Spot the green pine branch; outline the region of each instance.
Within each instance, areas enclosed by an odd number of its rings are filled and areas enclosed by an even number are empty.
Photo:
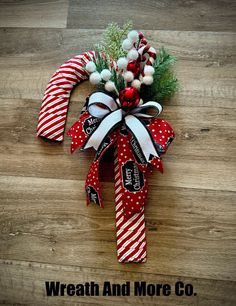
[[[97,71],[100,72],[105,69],[109,69],[109,62],[106,57],[107,56],[102,56],[98,51],[96,54],[96,63]]]
[[[164,48],[160,48],[158,52],[156,60],[154,62],[153,67],[155,68],[155,72],[153,76],[154,81],[151,86],[142,85],[140,94],[144,101],[153,100],[160,102],[171,97],[178,89],[178,81],[172,69],[173,64],[176,62],[176,58],[168,53]]]
[[[122,49],[122,42],[125,37],[132,28],[132,22],[128,20],[121,28],[117,23],[113,23],[109,24],[104,33],[102,39],[101,43],[96,45],[95,48],[98,52],[103,53],[105,53],[108,59],[116,61],[120,57],[124,56],[128,53]]]
[[[166,49],[160,48],[157,54],[157,57],[153,65],[155,72],[153,76],[153,82],[151,86],[142,85],[141,88],[140,95],[145,102],[151,100],[153,100],[161,102],[166,99],[170,98],[178,89],[178,82],[176,77],[172,69],[173,65],[176,61],[175,57],[169,54]],[[132,22],[128,22],[121,27],[116,23],[109,24],[103,35],[102,42],[95,46],[96,52],[96,61],[97,71],[100,72],[104,69],[108,69],[113,61],[117,61],[121,57],[127,55],[127,52],[122,49],[122,42],[125,37],[132,28]],[[112,77],[111,79],[115,84],[119,92],[125,85],[123,78],[121,76],[117,75],[116,71],[112,68]],[[104,81],[101,85],[101,87],[104,87]]]

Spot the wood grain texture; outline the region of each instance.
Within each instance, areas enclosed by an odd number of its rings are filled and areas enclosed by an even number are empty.
[[[104,270],[92,268],[50,264],[43,264],[21,261],[1,260],[0,265],[0,272],[2,279],[0,277],[0,285],[3,289],[0,301],[5,305],[9,306],[15,303],[20,306],[27,305],[87,305],[135,305],[144,305],[151,306],[158,305],[167,306],[171,305],[180,306],[195,306],[199,305],[204,306],[230,306],[234,305],[236,301],[234,292],[235,286],[235,282],[225,281],[221,281],[181,277],[165,276],[152,273],[145,273],[141,272],[131,273],[122,271]],[[83,283],[91,279],[92,279],[102,287],[104,281],[108,279],[114,283],[124,283],[127,279],[131,282],[144,280],[150,283],[168,283],[172,285],[172,290],[174,290],[174,285],[176,281],[180,280],[186,283],[192,283],[197,293],[197,297],[178,297],[173,295],[166,297],[161,296],[147,297],[134,297],[132,292],[131,297],[65,297],[44,297],[42,300],[42,292],[44,292],[44,285],[45,279],[50,280],[58,279],[58,281],[70,283]],[[13,290],[18,287],[18,290]]]
[[[137,6],[130,1],[70,1],[68,14],[68,1],[0,1],[0,114],[0,305],[130,305],[193,306],[232,306],[236,304],[236,240],[235,171],[236,143],[235,139],[236,59],[235,7],[234,1],[139,1]],[[124,22],[129,16],[133,18],[135,27],[143,29],[155,49],[163,45],[178,58],[176,70],[181,86],[179,92],[171,101],[165,102],[163,117],[170,122],[176,133],[176,138],[163,160],[164,164],[164,175],[154,172],[149,179],[149,195],[145,213],[148,245],[148,261],[142,265],[133,264],[125,265],[117,263],[116,254],[113,171],[111,155],[106,156],[102,166],[101,177],[105,206],[105,210],[93,205],[85,206],[84,184],[89,165],[94,155],[94,151],[69,153],[70,141],[68,136],[61,145],[35,137],[40,102],[49,78],[64,61],[75,55],[93,48],[100,38],[108,21]],[[142,280],[152,283],[174,283],[179,280],[193,284],[198,296],[190,297],[125,297],[76,297],[46,298],[43,284],[47,280],[57,280],[69,283],[92,281],[102,284],[106,280],[116,283]],[[86,97],[93,88],[87,81],[73,90],[67,124],[67,130],[77,118]]]
[[[193,1],[179,0],[175,1],[167,0],[150,0],[142,1],[122,0],[118,1],[114,0],[107,0],[93,1],[91,6],[91,1],[81,0],[70,0],[68,23],[68,28],[105,28],[108,23],[115,22],[122,24],[128,20],[133,20],[134,26],[136,28],[168,30],[183,30],[206,31],[235,31],[236,23],[235,8],[236,10],[235,2],[230,0],[218,0],[214,1],[208,0]],[[96,20],[94,17],[96,13]]]
[[[7,176],[1,178],[1,195],[2,211],[0,217],[1,230],[0,249],[0,258],[24,260],[38,262],[74,265],[126,271],[155,273],[198,277],[216,279],[235,280],[236,271],[235,266],[235,229],[236,211],[233,202],[234,196],[233,192],[161,187],[151,186],[145,214],[147,225],[148,259],[147,264],[137,266],[136,264],[122,265],[117,263],[115,245],[115,215],[113,198],[114,192],[112,183],[102,183],[105,205],[105,209],[101,209],[95,205],[85,206],[84,181],[76,180],[48,179],[24,177]]]
[[[68,0],[42,0],[38,1],[32,0],[23,1],[19,0],[12,0],[8,1],[2,0],[0,2],[0,27],[27,27],[46,28],[50,27],[55,28],[65,28],[67,23],[68,5]]]

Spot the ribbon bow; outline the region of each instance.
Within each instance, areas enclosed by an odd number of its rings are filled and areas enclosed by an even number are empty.
[[[150,119],[158,116],[162,111],[162,107],[159,103],[152,101],[147,102],[144,104],[139,105],[128,112],[125,112],[121,107],[120,109],[119,100],[115,101],[112,97],[102,92],[94,92],[89,98],[87,107],[88,111],[92,116],[101,120],[101,122],[95,131],[88,138],[83,148],[86,149],[92,147],[98,152],[103,144],[104,140],[114,128],[116,128],[118,124],[124,123],[125,127],[129,130],[136,140],[143,154],[147,163],[149,162],[151,156],[160,157],[155,146],[152,138],[149,131],[144,124],[140,119]],[[154,109],[155,111],[155,115],[149,115],[144,111]]]
[[[124,213],[124,218],[129,218],[136,213],[141,211],[147,197],[147,174],[151,172],[150,164],[162,172],[163,170],[160,155],[163,154],[174,137],[174,133],[167,121],[157,118],[163,109],[159,103],[152,101],[145,103],[126,111],[121,107],[119,99],[115,100],[110,96],[103,92],[94,92],[88,99],[78,121],[77,120],[69,130],[67,134],[72,137],[71,148],[71,153],[78,149],[86,149],[92,147],[97,151],[95,157],[90,166],[85,185],[87,196],[87,205],[92,201],[103,207],[103,203],[99,177],[99,171],[100,161],[105,152],[111,147],[115,145],[115,160],[118,159],[118,164],[114,169],[120,174],[115,174],[115,180],[119,177],[117,188],[121,190]],[[154,109],[154,115],[147,114],[146,110]]]

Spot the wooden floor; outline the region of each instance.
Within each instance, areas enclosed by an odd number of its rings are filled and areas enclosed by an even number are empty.
[[[235,141],[236,55],[236,2],[225,0],[178,1],[84,0],[46,0],[6,1],[0,0],[0,7],[0,141],[1,192],[0,217],[0,305],[167,305],[236,306],[236,228],[235,173],[236,145]],[[146,220],[148,247],[148,261],[144,264],[118,264],[116,257],[114,202],[114,190],[111,175],[104,170],[103,182],[105,209],[85,205],[84,182],[93,153],[69,153],[70,140],[67,136],[63,144],[53,144],[36,138],[35,134],[39,109],[44,90],[51,75],[67,58],[93,48],[94,43],[98,42],[107,23],[113,21],[121,23],[129,18],[133,19],[135,28],[143,30],[156,48],[165,45],[178,59],[176,70],[181,86],[179,93],[165,105],[163,117],[170,121],[176,133],[176,138],[164,159],[165,170],[163,175],[156,172],[151,176],[149,197],[146,209]],[[116,283],[139,281],[174,284],[179,280],[192,284],[198,296],[178,297],[173,294],[168,297],[73,297],[45,297],[44,282],[48,280],[75,283],[94,281],[101,284],[105,281]],[[74,90],[67,124],[67,128],[76,120],[86,96],[90,91],[89,83],[85,83]]]

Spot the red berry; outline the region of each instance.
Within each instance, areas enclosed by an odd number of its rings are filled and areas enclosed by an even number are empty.
[[[134,77],[137,77],[140,73],[141,69],[140,71],[140,63],[139,63],[136,61],[132,61],[128,63],[127,67],[127,71],[131,71],[134,75]]]

